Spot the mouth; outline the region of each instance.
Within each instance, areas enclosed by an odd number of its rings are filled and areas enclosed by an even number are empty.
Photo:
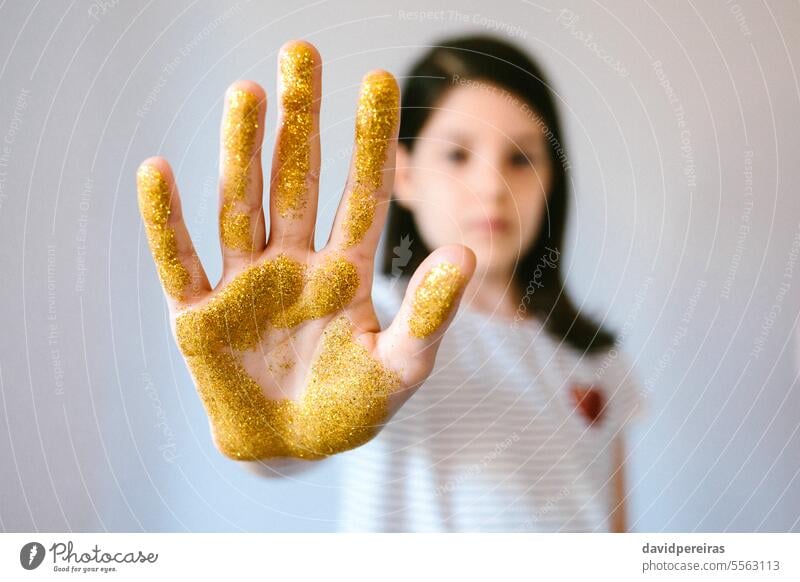
[[[479,233],[496,235],[510,233],[511,226],[511,222],[507,219],[496,217],[491,217],[489,218],[482,218],[471,223],[472,230]]]

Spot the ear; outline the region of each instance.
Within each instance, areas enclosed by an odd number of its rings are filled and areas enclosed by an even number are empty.
[[[412,184],[412,176],[413,170],[411,166],[412,162],[412,158],[411,154],[405,145],[399,142],[396,151],[396,163],[394,181],[394,196],[399,205],[409,211],[413,211],[414,207],[414,200]]]

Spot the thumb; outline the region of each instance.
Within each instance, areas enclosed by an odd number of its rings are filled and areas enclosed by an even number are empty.
[[[475,271],[475,254],[468,248],[461,245],[450,245],[439,248],[429,255],[416,270],[410,281],[399,311],[391,325],[378,335],[377,348],[380,358],[393,369],[401,373],[401,385],[405,391],[403,402],[427,377],[433,368],[436,354],[443,335],[453,319],[466,286]]]

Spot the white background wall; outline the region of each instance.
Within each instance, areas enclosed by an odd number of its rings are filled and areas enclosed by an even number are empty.
[[[647,395],[648,417],[631,436],[631,522],[639,531],[800,531],[800,399],[793,332],[798,318],[800,215],[798,156],[800,9],[795,2],[581,2],[525,1],[373,2],[141,2],[73,2],[0,4],[0,280],[0,528],[7,530],[334,530],[338,488],[336,463],[295,480],[266,481],[243,471],[213,450],[203,411],[168,329],[165,307],[135,206],[134,171],[141,158],[157,153],[169,157],[176,171],[190,230],[212,277],[220,273],[215,217],[218,124],[224,87],[237,78],[254,78],[275,96],[276,50],[286,40],[302,36],[318,45],[325,63],[322,125],[325,166],[320,227],[324,239],[343,185],[359,78],[369,68],[385,67],[400,77],[423,48],[450,32],[492,32],[523,45],[540,59],[558,91],[574,175],[574,209],[568,253],[569,286],[590,310],[620,328]],[[271,156],[275,110],[269,110],[265,154]],[[413,16],[415,10],[445,10],[428,21]],[[744,171],[753,170],[750,191]]]

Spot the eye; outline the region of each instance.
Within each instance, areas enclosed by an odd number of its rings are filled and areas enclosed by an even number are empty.
[[[535,165],[535,158],[526,154],[521,152],[517,152],[511,156],[511,162],[512,166],[518,167],[527,166],[531,166]]]
[[[465,162],[468,158],[468,151],[463,148],[456,148],[446,151],[446,159],[451,162],[455,164],[460,164]]]

